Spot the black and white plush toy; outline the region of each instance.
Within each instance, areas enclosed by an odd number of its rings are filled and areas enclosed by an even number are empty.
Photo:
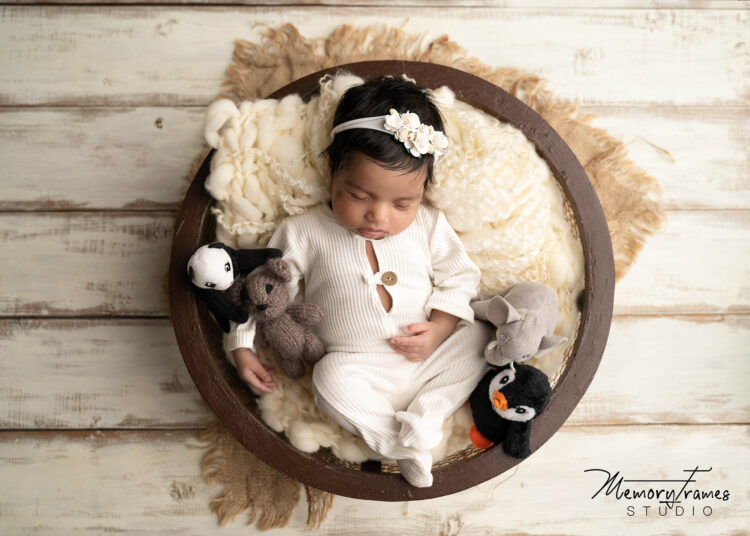
[[[516,458],[526,458],[530,453],[529,441],[531,421],[543,412],[550,399],[552,391],[547,376],[540,370],[529,365],[515,364],[511,363],[500,368],[493,368],[485,375],[472,393],[469,399],[475,424],[470,433],[471,440],[476,448],[485,449],[496,443],[503,442],[504,450],[510,455]]]
[[[236,250],[220,242],[216,242],[198,248],[189,259],[187,268],[190,281],[197,287],[198,296],[204,301],[224,332],[229,332],[230,327],[229,320],[242,324],[248,320],[248,313],[240,307],[230,303],[225,299],[224,291],[228,289],[240,275],[245,275],[271,258],[282,257],[282,252],[278,249],[270,248],[252,250],[248,249]]]

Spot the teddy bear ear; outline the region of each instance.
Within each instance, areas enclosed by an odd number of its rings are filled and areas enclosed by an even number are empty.
[[[291,271],[288,265],[285,261],[280,258],[273,258],[268,260],[265,264],[265,268],[273,275],[285,282],[291,281]]]
[[[490,301],[487,307],[486,313],[487,317],[494,325],[498,326],[518,321],[522,319],[520,313],[514,308],[512,304],[500,296],[495,296]]]

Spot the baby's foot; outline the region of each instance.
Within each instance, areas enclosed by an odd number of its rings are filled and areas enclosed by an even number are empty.
[[[399,440],[403,446],[413,449],[424,451],[430,450],[439,445],[442,439],[442,419],[430,419],[413,414],[406,411],[401,411],[396,414],[396,420],[401,423],[401,427],[399,435]]]
[[[401,474],[412,486],[422,488],[431,486],[433,482],[433,476],[431,472],[432,464],[432,457],[429,451],[416,452],[413,458],[403,459],[397,461]]]

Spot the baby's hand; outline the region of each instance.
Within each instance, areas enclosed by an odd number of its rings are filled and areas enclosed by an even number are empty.
[[[248,348],[238,348],[233,351],[237,366],[237,370],[241,378],[255,388],[263,392],[271,393],[276,385],[272,378],[273,369],[264,366],[253,351]]]
[[[428,358],[433,352],[450,334],[451,330],[446,331],[446,326],[442,324],[430,321],[407,325],[402,330],[411,336],[391,338],[389,342],[396,352],[406,357],[409,361],[416,362],[422,361]]]

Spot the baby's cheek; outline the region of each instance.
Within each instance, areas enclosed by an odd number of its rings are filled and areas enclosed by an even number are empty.
[[[350,202],[340,199],[335,199],[333,203],[333,212],[344,225],[348,227],[352,227],[359,224],[359,213],[357,207]]]
[[[397,226],[396,232],[400,232],[404,230],[409,227],[416,217],[417,213],[416,207],[413,211],[409,212],[403,212],[399,211],[394,218],[397,223],[396,228]]]

